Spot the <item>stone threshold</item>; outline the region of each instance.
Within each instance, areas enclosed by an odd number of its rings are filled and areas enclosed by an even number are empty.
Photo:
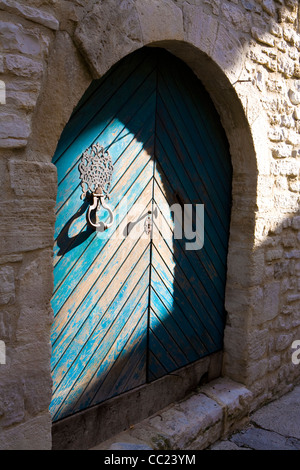
[[[218,378],[198,388],[186,398],[167,407],[137,424],[94,447],[89,450],[203,450],[214,443],[247,424],[249,420],[250,408],[253,396],[251,392],[243,385],[226,378]]]

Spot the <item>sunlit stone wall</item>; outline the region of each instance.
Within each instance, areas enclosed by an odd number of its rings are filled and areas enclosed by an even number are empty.
[[[297,0],[112,0],[102,1],[80,0],[0,0],[0,172],[2,195],[0,203],[1,225],[0,264],[0,342],[5,345],[5,365],[1,355],[0,374],[0,449],[51,449],[51,420],[48,409],[51,398],[50,331],[53,314],[50,303],[53,283],[52,252],[55,217],[56,171],[51,160],[61,133],[78,101],[93,79],[102,76],[116,61],[144,45],[155,45],[166,48],[186,61],[203,82],[215,103],[229,140],[233,165],[233,201],[226,298],[228,318],[225,334],[223,374],[251,389],[254,398],[252,408],[290,389],[299,378],[300,367],[292,363],[292,342],[300,338],[300,216],[299,208],[300,114],[299,12]]]

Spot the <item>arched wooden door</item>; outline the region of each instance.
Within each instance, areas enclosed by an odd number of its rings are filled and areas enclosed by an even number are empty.
[[[54,290],[52,302],[55,317],[52,329],[52,357],[53,397],[50,409],[54,421],[63,418],[165,375],[212,353],[222,349],[225,319],[224,300],[231,200],[231,164],[227,141],[218,116],[209,97],[200,82],[184,63],[162,49],[145,48],[127,57],[110,70],[102,79],[94,81],[77,107],[63,133],[53,160],[58,170],[58,188],[54,254]],[[110,152],[114,166],[110,203],[115,215],[115,225],[102,233],[87,225],[86,213],[90,202],[82,199],[78,166],[83,152],[97,142]],[[187,237],[180,239],[174,237],[174,214],[171,210],[174,204],[182,208],[188,203],[192,209],[193,229],[197,229],[196,206],[204,203],[205,237],[202,249],[187,249]],[[144,229],[151,210],[152,236]],[[131,237],[128,222],[139,228]]]

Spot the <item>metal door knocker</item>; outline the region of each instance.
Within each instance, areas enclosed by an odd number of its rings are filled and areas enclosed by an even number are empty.
[[[105,199],[110,199],[109,190],[110,190],[112,175],[114,169],[109,151],[103,149],[105,148],[98,143],[94,144],[83,153],[79,167],[82,189],[83,193],[81,197],[83,200],[89,191],[93,197],[93,201],[88,210],[87,217],[87,221],[93,228],[106,230],[112,226],[114,221],[114,215],[110,207],[105,203]],[[91,219],[92,212],[99,210],[100,206],[107,211],[108,211],[110,219],[107,223],[94,223]]]

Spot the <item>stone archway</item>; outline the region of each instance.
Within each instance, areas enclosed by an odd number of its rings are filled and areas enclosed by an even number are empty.
[[[46,163],[50,163],[61,133],[74,108],[93,78],[101,77],[112,65],[132,51],[146,45],[162,47],[186,62],[206,87],[220,115],[230,146],[233,168],[233,201],[229,247],[226,304],[228,319],[225,335],[223,374],[244,384],[251,383],[251,377],[248,372],[248,348],[251,334],[249,323],[251,312],[251,297],[259,270],[253,251],[255,235],[255,214],[257,206],[257,184],[258,168],[256,146],[260,145],[261,153],[264,145],[259,136],[264,117],[254,91],[250,103],[247,99],[251,83],[241,81],[243,77],[242,62],[245,53],[232,35],[213,17],[205,15],[201,8],[184,5],[185,14],[172,2],[153,2],[123,2],[120,9],[97,4],[85,17],[75,32],[74,39],[76,47],[68,34],[63,32],[57,33],[50,58],[46,76],[33,121],[33,131],[27,149],[27,159]],[[56,195],[54,186],[51,182],[50,198],[54,203]],[[49,261],[45,269],[51,272],[52,267]],[[49,174],[53,175],[53,168],[49,164]],[[253,118],[253,125],[249,124],[249,117]]]

